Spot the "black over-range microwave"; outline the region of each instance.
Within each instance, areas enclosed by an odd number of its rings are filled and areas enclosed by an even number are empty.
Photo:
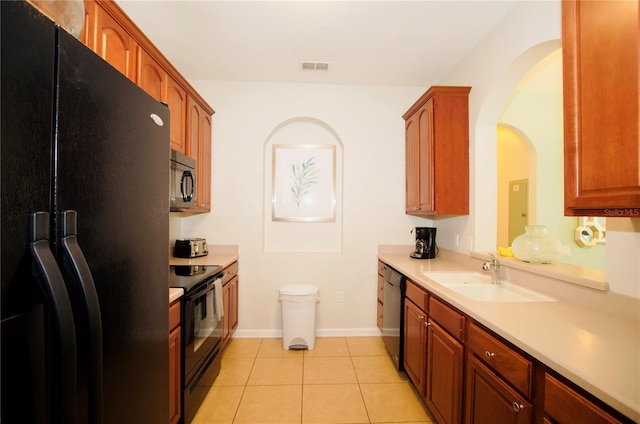
[[[170,170],[170,211],[180,211],[195,207],[196,196],[195,193],[195,186],[196,176],[195,171],[196,161],[177,151],[171,149]]]

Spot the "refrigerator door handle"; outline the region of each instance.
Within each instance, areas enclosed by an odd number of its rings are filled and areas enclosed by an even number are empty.
[[[91,424],[98,424],[102,423],[103,399],[103,357],[102,334],[102,324],[99,300],[93,278],[88,264],[77,240],[77,211],[65,211],[60,213],[60,239],[63,255],[63,266],[65,270],[73,279],[74,290],[81,302],[83,316],[81,317],[87,324],[89,334],[80,336],[87,339],[89,344],[88,348],[89,354],[88,362],[89,370],[89,416]]]
[[[49,355],[51,366],[51,384],[49,388],[51,396],[54,400],[50,402],[53,418],[52,422],[76,423],[77,384],[76,332],[71,304],[61,272],[49,246],[49,213],[45,212],[30,213],[29,229],[30,249],[33,260],[32,272],[39,285],[47,307],[50,312],[50,318],[49,327],[51,331],[49,341],[50,348]]]

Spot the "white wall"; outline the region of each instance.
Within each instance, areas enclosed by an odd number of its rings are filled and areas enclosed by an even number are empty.
[[[512,91],[530,67],[558,46],[560,34],[560,6],[558,2],[522,2],[504,22],[472,51],[444,81],[430,83],[422,87],[395,88],[202,81],[191,82],[216,111],[213,123],[212,213],[171,220],[182,236],[204,236],[211,243],[240,245],[240,321],[238,335],[277,336],[280,325],[280,306],[277,300],[278,288],[288,282],[310,282],[319,286],[321,299],[318,309],[318,334],[370,334],[376,332],[376,254],[378,244],[412,244],[414,239],[409,232],[414,226],[437,226],[439,246],[461,251],[496,249],[496,124]],[[302,116],[318,119],[336,131],[344,146],[343,248],[340,253],[263,253],[264,143],[269,134],[282,122]],[[471,184],[470,215],[433,221],[404,215],[404,123],[401,116],[429,86],[436,83],[473,86],[470,96],[470,129]],[[636,264],[630,264],[631,282],[611,281],[612,288],[632,292],[638,297],[638,234],[626,233],[624,246],[635,249]],[[344,303],[337,303],[337,291],[345,291]],[[455,246],[456,235],[460,235],[461,245]],[[614,242],[607,249],[620,248]]]
[[[327,333],[376,334],[376,257],[378,244],[412,244],[414,237],[408,232],[417,224],[429,225],[430,221],[409,217],[404,214],[404,122],[401,116],[425,90],[421,87],[393,88],[288,84],[194,81],[194,85],[216,111],[213,122],[212,213],[179,218],[181,235],[204,236],[212,244],[239,244],[240,262],[240,314],[239,334],[275,335],[280,327],[280,306],[277,300],[279,287],[287,283],[302,282],[316,284],[320,289],[321,301],[318,305],[318,328]],[[263,247],[264,224],[263,215],[264,177],[264,147],[266,139],[277,126],[295,117],[311,117],[325,123],[336,132],[343,144],[342,250],[334,253],[265,253]],[[296,232],[297,224],[282,225],[283,231]],[[344,303],[337,303],[337,291],[345,291]]]
[[[448,231],[453,232],[462,231],[465,238],[474,238],[476,250],[489,251],[495,249],[497,232],[495,220],[497,199],[496,180],[496,125],[513,91],[519,82],[534,65],[561,45],[561,14],[560,1],[523,1],[462,61],[452,70],[442,83],[454,85],[471,85],[473,89],[470,94],[470,121],[471,193],[472,215],[466,223],[451,221],[455,227]],[[632,229],[616,234],[615,225],[608,229],[607,237],[605,275],[612,291],[640,298],[640,273],[638,263],[640,259],[640,234],[637,223]],[[465,251],[463,245],[456,250]],[[612,220],[607,219],[608,228]]]

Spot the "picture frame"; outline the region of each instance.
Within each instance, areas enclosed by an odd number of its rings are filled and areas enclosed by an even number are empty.
[[[336,145],[300,144],[275,144],[272,148],[272,221],[319,222],[323,221],[332,222],[336,220]]]

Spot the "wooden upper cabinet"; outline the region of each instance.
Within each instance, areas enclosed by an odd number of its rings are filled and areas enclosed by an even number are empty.
[[[166,103],[170,112],[170,148],[196,159],[196,207],[189,212],[208,212],[211,208],[211,166],[212,116],[214,111],[187,81],[140,30],[113,0],[84,0],[85,8],[85,26],[80,36],[81,41],[158,101]]]
[[[198,204],[200,209],[204,211],[211,211],[211,192],[212,170],[212,116],[206,113],[202,117],[202,142],[199,151],[199,162],[202,163],[199,174],[201,179],[198,190],[199,198]]]
[[[171,77],[167,76],[166,102],[169,108],[171,117],[170,134],[171,148],[186,155],[186,127],[187,97],[186,91]]]
[[[406,138],[406,214],[422,216],[430,216],[465,215],[469,213],[469,132],[468,101],[469,87],[433,86],[402,116],[405,120]]]
[[[140,59],[140,70],[138,80],[138,85],[146,92],[158,101],[166,101],[167,95],[167,74],[157,61],[144,50],[141,50]]]
[[[137,70],[138,44],[132,35],[118,22],[110,15],[100,8],[96,8],[95,46],[94,51],[114,67],[131,80],[135,82],[137,77]]]
[[[210,200],[211,182],[211,117],[196,100],[188,95],[187,102],[187,144],[186,148],[188,156],[196,160],[196,206],[194,211],[210,211],[211,204]]]
[[[590,215],[601,216],[640,216],[640,171],[639,102],[640,14],[638,1],[576,1],[564,0],[562,4],[562,13],[565,155],[565,215],[572,216]]]

